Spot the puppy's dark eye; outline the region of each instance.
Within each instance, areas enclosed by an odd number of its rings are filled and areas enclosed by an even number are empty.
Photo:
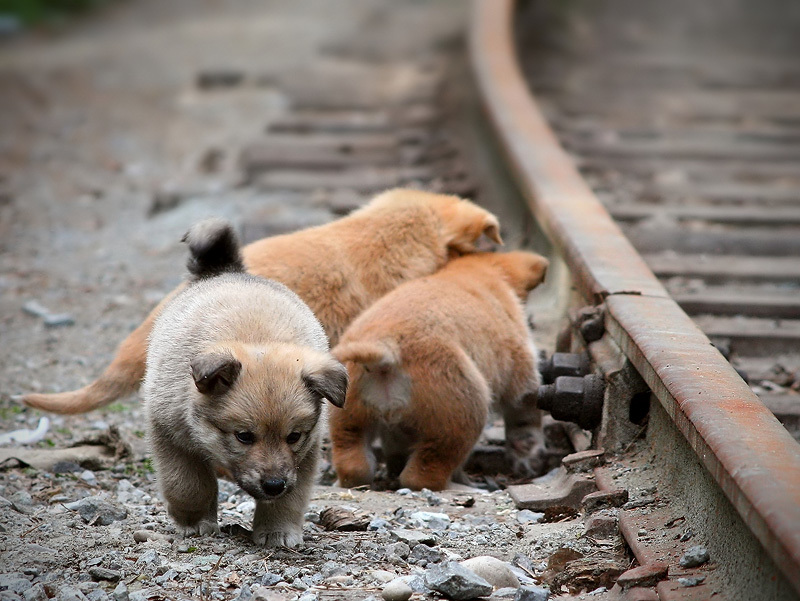
[[[247,431],[242,432],[236,432],[235,435],[236,439],[243,444],[250,445],[255,442],[255,437],[254,433]]]
[[[302,435],[300,432],[295,431],[289,434],[286,439],[287,443],[291,445],[297,443],[300,439]]]

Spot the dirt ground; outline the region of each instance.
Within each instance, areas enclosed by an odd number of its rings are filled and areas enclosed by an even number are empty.
[[[345,73],[358,68],[328,51],[344,40],[384,36],[387,52],[414,52],[460,42],[467,14],[464,3],[255,2],[129,0],[55,31],[32,32],[2,41],[0,69],[0,431],[36,427],[42,415],[19,405],[14,397],[28,391],[67,391],[88,383],[105,368],[117,344],[184,275],[185,250],[178,241],[190,223],[209,215],[222,215],[240,225],[251,220],[269,221],[291,228],[334,219],[334,212],[314,194],[264,192],[243,184],[237,160],[241,146],[262,135],[269,122],[288,111],[287,85],[315,87],[316,82],[291,77],[311,61]],[[406,577],[417,596],[432,594],[419,583],[424,570],[448,560],[490,555],[501,559],[523,584],[540,584],[547,559],[560,546],[592,552],[579,519],[539,525],[528,513],[517,511],[504,491],[424,493],[352,491],[320,485],[309,510],[305,544],[297,551],[258,549],[243,534],[254,512],[251,498],[224,482],[220,494],[222,535],[178,540],[157,494],[145,439],[141,407],[136,396],[83,416],[51,417],[45,438],[23,450],[43,452],[22,462],[9,458],[0,465],[0,599],[135,599],[368,598],[397,576]],[[369,523],[365,530],[326,530],[319,515],[327,507],[345,507]],[[242,86],[208,90],[197,84],[199,75],[232,71],[245,74]],[[70,447],[88,439],[105,444],[78,458]],[[404,528],[433,538],[421,544],[405,538]],[[16,453],[6,445],[3,458]]]

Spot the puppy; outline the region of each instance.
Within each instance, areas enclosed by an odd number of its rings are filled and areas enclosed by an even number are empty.
[[[191,252],[189,267],[192,277],[185,288],[166,305],[152,327],[143,388],[143,394],[158,482],[169,513],[183,534],[209,534],[217,531],[217,472],[228,474],[241,488],[257,499],[252,536],[257,544],[295,546],[302,541],[302,522],[315,476],[324,428],[324,399],[340,407],[344,404],[348,379],[345,367],[330,355],[325,331],[306,304],[283,284],[246,274],[232,228],[224,221],[213,219],[195,225],[185,237]]]
[[[350,487],[372,483],[376,465],[370,443],[379,436],[390,477],[399,474],[399,485],[413,489],[443,490],[464,462],[485,425],[492,401],[504,416],[508,440],[523,440],[522,431],[538,437],[541,444],[540,413],[529,400],[538,391],[539,379],[535,349],[528,333],[522,302],[530,290],[542,281],[549,261],[526,251],[501,254],[481,253],[454,259],[436,274],[403,284],[374,304],[351,324],[331,353],[348,367],[351,383],[344,409],[333,410],[330,418],[333,463],[341,485]],[[513,456],[515,445],[506,446]]]
[[[379,195],[363,208],[335,222],[290,234],[263,239],[246,246],[242,252],[246,270],[253,274],[280,281],[294,291],[309,305],[321,322],[333,345],[352,319],[379,298],[402,282],[435,272],[453,255],[474,252],[476,242],[483,234],[501,245],[498,222],[495,216],[470,202],[456,197],[397,188]],[[79,390],[56,394],[29,394],[22,399],[29,406],[57,413],[81,413],[107,404],[136,390],[144,373],[147,339],[156,317],[175,294],[180,293],[180,287],[159,304],[138,328],[121,343],[112,362],[99,379]]]

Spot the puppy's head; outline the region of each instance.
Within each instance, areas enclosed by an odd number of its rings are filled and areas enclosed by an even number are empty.
[[[368,206],[379,208],[401,209],[405,207],[426,207],[437,216],[445,246],[451,255],[457,255],[475,252],[479,250],[476,243],[484,236],[496,244],[503,245],[498,219],[491,213],[473,203],[458,196],[439,194],[410,189],[392,189],[378,196]]]
[[[494,264],[500,268],[506,280],[512,287],[517,295],[524,301],[530,291],[544,281],[549,262],[545,257],[534,253],[523,251],[515,251],[506,253],[495,253],[487,256]]]
[[[213,461],[230,474],[240,487],[258,500],[267,501],[279,498],[293,489],[301,478],[313,478],[319,444],[325,399],[340,408],[344,403],[348,382],[347,369],[330,355],[294,345],[283,344],[255,347],[238,344],[211,347],[191,360],[191,374],[196,392],[192,415],[195,430]]]

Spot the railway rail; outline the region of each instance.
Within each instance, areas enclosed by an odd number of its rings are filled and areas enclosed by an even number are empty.
[[[800,587],[800,448],[702,331],[739,341],[748,335],[747,327],[735,331],[693,322],[680,305],[695,312],[701,305],[707,310],[714,292],[707,292],[705,305],[682,296],[672,297],[611,216],[627,222],[651,215],[642,205],[613,205],[610,215],[565,152],[532,95],[518,60],[514,37],[515,2],[478,0],[473,7],[472,58],[486,108],[518,183],[533,212],[571,270],[579,297],[575,301],[602,313],[606,334],[598,340],[581,338],[580,319],[573,319],[572,336],[564,338],[563,350],[586,347],[602,370],[611,363],[609,356],[618,354],[640,374],[656,401],[652,403],[646,437],[660,463],[659,485],[674,492],[672,512],[695,524],[696,531],[718,541],[715,551],[721,559],[715,593],[731,598],[796,598]],[[621,528],[642,567],[663,561],[679,572],[670,544],[640,536],[639,525],[660,517],[637,511],[620,514]],[[590,144],[566,135],[586,163],[616,161],[618,157],[670,151],[681,144],[667,142]],[[765,223],[771,211],[748,208],[731,212],[696,205],[667,207],[681,221],[727,215],[726,220]],[[619,389],[606,394],[601,440],[616,417],[631,416],[640,393],[623,395]],[[649,262],[661,275],[701,272],[703,260],[648,256]],[[657,585],[662,599],[708,599],[709,592],[680,587],[670,580]],[[729,249],[745,238],[773,239],[785,253],[797,241],[788,233],[732,233]],[[781,308],[776,294],[767,301],[752,303],[753,315],[794,316],[792,307]],[[679,235],[676,231],[662,237],[657,233],[637,240],[646,252],[665,250]],[[739,269],[762,273],[757,278],[769,278],[763,260],[731,260]],[[629,435],[619,432],[605,438],[606,446],[630,445]],[[703,144],[684,139],[682,152],[691,157]],[[791,260],[768,263],[792,278]],[[616,488],[625,478],[612,480],[601,469],[597,478]],[[761,550],[770,558],[760,561],[743,555]],[[726,238],[711,235],[711,240],[724,248]],[[566,130],[572,119],[563,115],[561,122]],[[783,152],[781,160],[792,160],[791,152]],[[742,307],[745,303],[741,291],[735,295]],[[724,313],[727,303],[717,300],[716,304]],[[787,337],[792,337],[792,322],[786,325]],[[729,156],[741,158],[740,152],[730,149]],[[715,277],[727,277],[722,269]],[[690,249],[697,253],[710,247]],[[750,220],[759,211],[761,219]]]

